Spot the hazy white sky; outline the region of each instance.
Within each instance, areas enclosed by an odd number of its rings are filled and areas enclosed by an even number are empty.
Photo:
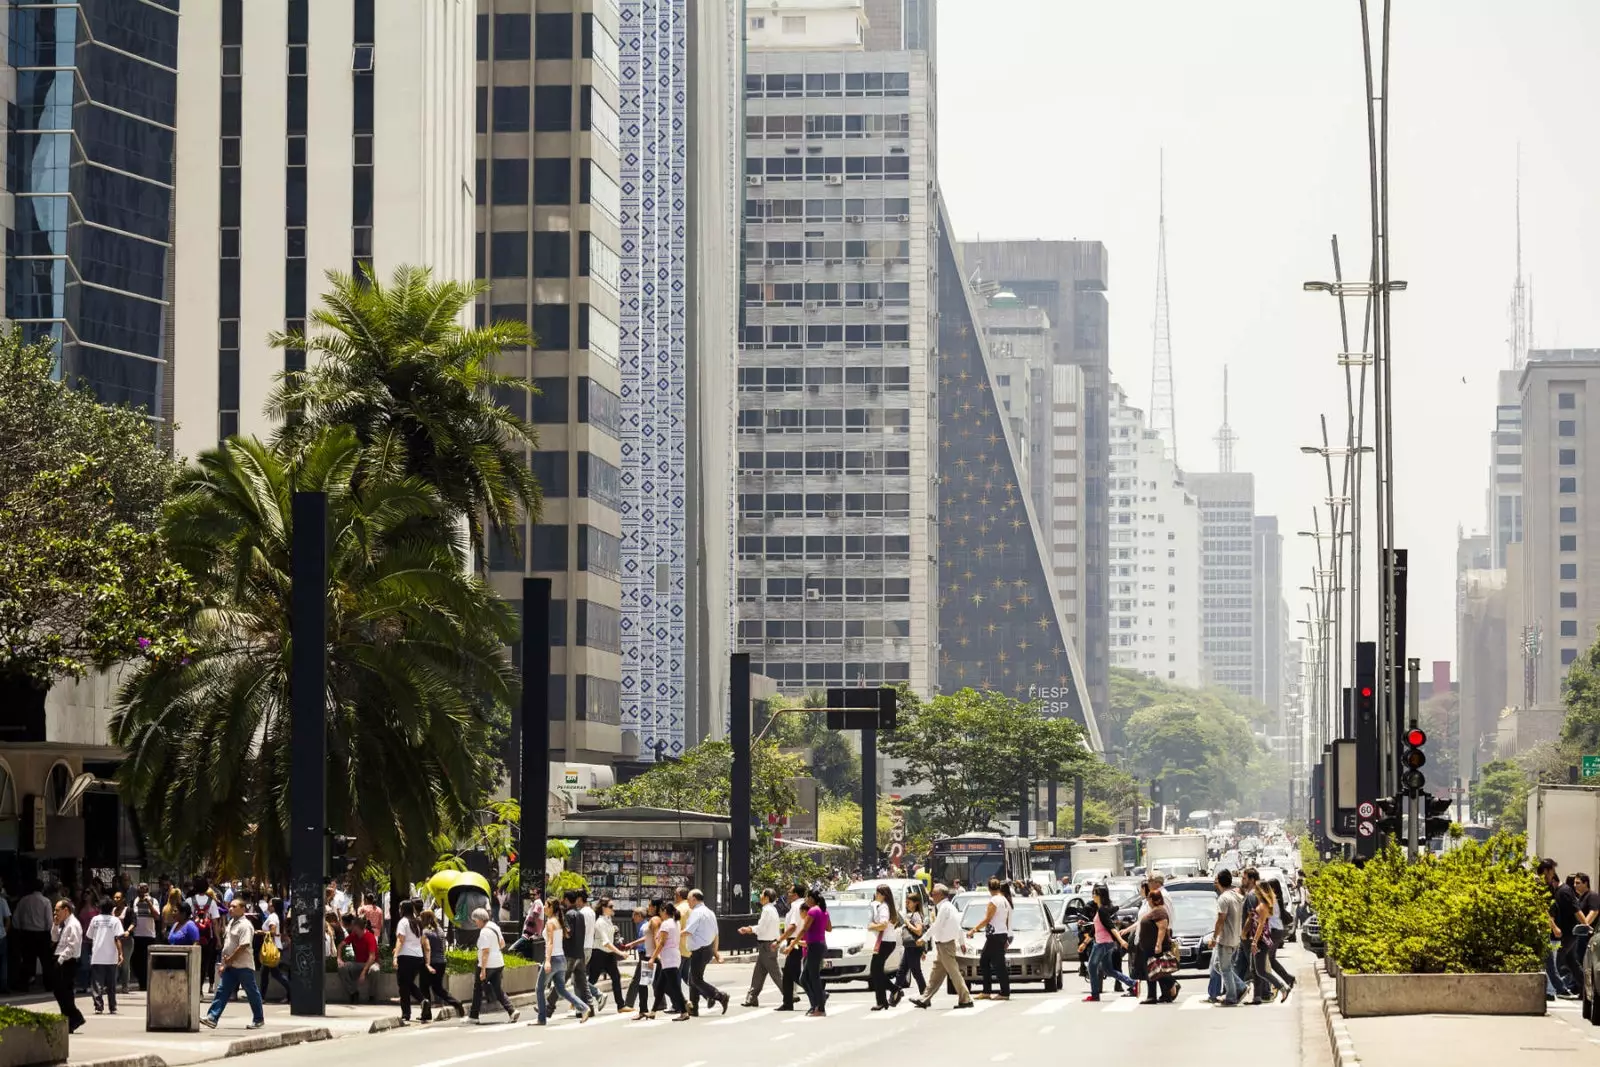
[[[1321,413],[1337,439],[1344,434],[1345,406],[1334,300],[1301,291],[1302,280],[1331,278],[1329,235],[1339,234],[1347,278],[1364,276],[1369,253],[1364,88],[1357,0],[1115,0],[938,0],[938,173],[959,238],[1098,238],[1109,247],[1112,373],[1141,407],[1149,404],[1157,231],[1157,159],[1165,148],[1169,282],[1180,460],[1189,470],[1215,470],[1223,364],[1229,365],[1237,468],[1256,474],[1258,512],[1277,514],[1286,537],[1285,592],[1293,618],[1304,618],[1313,542],[1297,536],[1326,492],[1321,461],[1297,450],[1318,440]],[[1600,211],[1595,107],[1600,95],[1600,3],[1595,0],[1401,0],[1392,19],[1391,274],[1411,286],[1393,299],[1397,543],[1412,550],[1411,655],[1454,661],[1454,559],[1457,526],[1483,528],[1496,371],[1509,365],[1507,310],[1514,273],[1513,197],[1517,144],[1521,143],[1524,274],[1531,278],[1536,345],[1600,347]]]

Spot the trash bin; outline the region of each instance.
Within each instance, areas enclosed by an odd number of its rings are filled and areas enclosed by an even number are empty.
[[[200,997],[200,948],[196,945],[166,945],[152,944],[148,950],[147,1031],[179,1031],[198,1032],[201,1014]]]

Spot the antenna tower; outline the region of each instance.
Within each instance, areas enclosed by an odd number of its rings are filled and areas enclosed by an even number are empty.
[[[1520,208],[1520,142],[1517,148],[1517,158],[1515,192],[1515,223],[1516,271],[1512,296],[1509,311],[1511,334],[1509,340],[1512,368],[1520,371],[1525,365],[1530,344],[1531,329],[1529,303],[1522,272],[1522,254]]]
[[[1159,158],[1158,183],[1158,258],[1156,275],[1152,389],[1151,398],[1151,427],[1163,441],[1166,457],[1176,463],[1175,405],[1170,334],[1164,209],[1164,149]]]
[[[1223,421],[1214,439],[1218,449],[1218,470],[1224,473],[1234,472],[1234,446],[1238,439],[1228,421],[1228,370],[1225,364],[1223,371]]]

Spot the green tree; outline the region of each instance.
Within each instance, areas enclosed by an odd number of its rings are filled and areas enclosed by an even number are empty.
[[[437,494],[421,479],[368,477],[358,488],[351,485],[363,451],[352,429],[325,430],[288,458],[252,439],[234,438],[182,471],[162,525],[174,558],[194,576],[200,601],[187,620],[196,647],[187,660],[145,662],[126,680],[111,725],[112,740],[128,753],[118,778],[158,848],[168,856],[187,854],[226,870],[241,870],[245,845],[257,875],[285,874],[289,832],[291,499],[295,489],[328,493],[329,573],[327,656],[328,825],[357,838],[359,851],[399,870],[426,870],[440,834],[462,834],[499,776],[498,751],[515,697],[515,677],[503,650],[517,627],[510,609],[465,569],[462,545],[417,532],[448,528],[434,521],[446,511]]]
[[[651,807],[728,816],[731,806],[732,745],[725,741],[706,741],[687,751],[680,759],[663,761],[636,778],[595,794],[601,807]],[[804,775],[805,767],[798,757],[780,752],[777,744],[765,739],[751,746],[751,813],[759,820],[763,812],[789,818],[797,813],[797,797],[790,780]],[[822,869],[809,855],[778,844],[774,832],[763,822],[758,822],[751,852],[751,885],[756,887],[812,880]]]
[[[822,709],[826,708],[826,693],[812,692],[798,702],[781,697],[775,698],[768,704],[773,722],[765,735],[787,750],[803,750],[802,758],[808,770],[828,796],[859,801],[861,794],[861,763],[859,753],[844,733],[829,729]],[[763,720],[752,725],[757,734],[768,724]]]
[[[465,518],[474,548],[484,550],[484,516],[493,528],[513,537],[522,515],[538,520],[542,494],[523,451],[536,445],[536,432],[521,413],[530,384],[522,377],[498,373],[493,366],[504,350],[534,345],[525,323],[504,320],[473,330],[460,324],[488,283],[435,282],[425,268],[402,265],[385,285],[365,270],[361,279],[330,270],[323,305],[311,314],[315,331],[273,334],[272,346],[308,352],[308,370],[284,376],[269,400],[268,412],[282,421],[280,443],[299,448],[329,426],[351,425],[363,446],[365,465],[386,470],[396,466],[434,486],[450,515]],[[501,403],[497,394],[509,396],[517,411]]]
[[[44,692],[58,678],[76,678],[134,657],[180,659],[189,649],[182,623],[193,596],[186,574],[171,562],[159,529],[160,513],[174,470],[142,411],[100,404],[91,393],[53,379],[55,361],[50,344],[27,345],[16,329],[0,332],[0,700],[14,707],[42,702]]]
[[[1497,760],[1484,765],[1477,780],[1471,786],[1471,804],[1474,812],[1498,827],[1508,814],[1518,814],[1528,791],[1527,775],[1513,761]],[[1513,822],[1520,826],[1520,820],[1513,818]]]
[[[822,803],[818,821],[818,839],[824,843],[842,845],[850,849],[853,856],[860,856],[863,822],[861,806],[853,800],[834,798]],[[894,804],[880,797],[876,821],[879,848],[887,849],[893,827],[892,810]]]
[[[969,689],[938,696],[925,704],[903,693],[897,730],[880,738],[880,748],[887,757],[901,762],[894,774],[895,785],[907,794],[907,803],[918,807],[927,826],[938,834],[950,835],[988,828],[1002,812],[1016,809],[1026,785],[1048,780],[1069,781],[1078,770],[1094,763],[1081,727],[1072,720],[1046,717],[1036,704],[1021,702],[997,692]]]
[[[1566,709],[1561,738],[1564,745],[1577,755],[1600,753],[1600,641],[1589,646],[1569,667],[1563,685],[1563,699]]]

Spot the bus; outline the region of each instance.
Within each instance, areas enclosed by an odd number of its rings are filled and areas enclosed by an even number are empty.
[[[1031,869],[1035,871],[1049,871],[1055,883],[1064,883],[1069,879],[1071,872],[1070,839],[1055,837],[1044,837],[1031,840],[1029,846]]]
[[[1261,837],[1262,824],[1259,818],[1239,818],[1236,823],[1234,834],[1241,842],[1248,838],[1257,838]]]
[[[1031,866],[1027,839],[995,833],[978,832],[934,840],[931,852],[931,874],[934,881],[953,888],[958,881],[965,890],[985,887],[991,877],[999,877],[1008,881],[1027,878]]]

